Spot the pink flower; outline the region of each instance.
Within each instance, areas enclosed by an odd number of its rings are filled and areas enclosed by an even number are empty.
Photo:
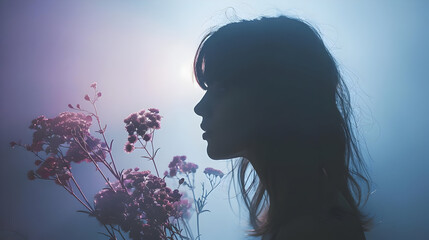
[[[190,208],[191,210],[192,203],[187,199],[183,199],[178,202],[175,202],[174,204],[174,208],[178,211],[179,215],[185,219],[190,219],[191,215]]]
[[[97,83],[95,82],[91,84],[90,87],[96,89],[97,85]]]
[[[172,176],[176,176],[177,172],[188,174],[189,173],[195,173],[198,168],[198,165],[194,163],[190,162],[185,162],[186,158],[186,156],[174,156],[172,161],[170,162],[168,166],[170,170],[170,177]]]
[[[150,108],[147,110],[153,113],[159,113],[159,110],[155,108]]]
[[[143,136],[143,140],[146,141],[150,141],[151,137],[151,134],[146,134]]]
[[[131,153],[135,148],[133,144],[129,143],[128,142],[125,146],[124,150],[128,153]]]
[[[213,175],[216,177],[220,177],[221,179],[224,175],[225,174],[221,171],[210,167],[206,168],[205,167],[204,174],[210,175],[208,176]]]
[[[64,174],[67,174],[68,170],[70,167],[70,163],[53,155],[51,156],[50,156],[42,162],[36,172],[39,177],[43,179],[50,179],[50,177],[60,176]]]
[[[195,173],[198,168],[198,165],[191,162],[186,162],[188,163],[184,163],[181,168],[181,171],[185,173]]]
[[[150,129],[160,129],[160,121],[162,117],[158,114],[159,110],[150,107],[149,112],[144,112],[146,111],[142,110],[138,112],[130,114],[129,116],[124,119],[124,123],[126,124],[126,130],[130,136],[136,133],[138,135],[144,138],[145,141],[149,141],[151,137],[150,135],[146,136],[145,137],[146,132]]]
[[[177,170],[175,169],[170,169],[170,171],[169,176],[172,177],[176,176],[177,172]]]
[[[168,226],[170,217],[178,218],[182,216],[184,210],[187,205],[181,204],[182,195],[177,189],[173,190],[166,186],[165,180],[151,174],[149,170],[140,172],[132,169],[127,169],[121,174],[127,190],[122,189],[122,186],[119,181],[112,183],[114,190],[107,188],[99,192],[95,197],[95,215],[101,223],[119,225],[124,231],[129,232],[130,239],[162,239],[159,230]]]
[[[96,218],[103,224],[119,224],[124,223],[127,211],[127,206],[131,201],[129,194],[124,190],[114,191],[111,189],[104,189],[97,193],[94,198],[95,212]]]
[[[133,143],[132,144],[136,142],[137,140],[137,136],[136,135],[132,135],[128,137],[128,138],[129,143]]]
[[[89,95],[85,95],[84,100],[89,101],[90,101],[90,99]]]
[[[141,136],[144,136],[145,135],[147,130],[148,130],[148,126],[147,126],[143,124],[139,124],[137,128],[136,133]]]
[[[135,125],[133,123],[129,123],[125,128],[129,135],[129,136],[133,135],[136,129]]]
[[[29,128],[35,130],[33,137],[33,143],[29,150],[35,151],[34,147],[39,152],[41,145],[46,144],[50,145],[52,149],[53,148],[57,148],[61,144],[68,142],[76,136],[80,136],[81,137],[89,135],[89,129],[92,123],[92,118],[88,115],[80,113],[68,112],[63,112],[56,117],[51,119],[41,116],[33,120]]]

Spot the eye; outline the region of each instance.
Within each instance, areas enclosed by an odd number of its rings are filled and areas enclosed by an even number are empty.
[[[228,93],[229,92],[229,88],[227,84],[225,82],[219,81],[213,81],[209,86],[207,89],[207,93],[209,93],[209,95],[215,97],[213,98],[218,98],[222,97]]]

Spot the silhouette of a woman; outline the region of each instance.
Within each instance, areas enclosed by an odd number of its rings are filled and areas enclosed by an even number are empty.
[[[207,151],[209,157],[216,160],[241,157],[235,165],[243,199],[249,211],[250,223],[253,229],[249,235],[276,240],[319,239],[365,239],[364,233],[368,228],[369,222],[359,210],[362,194],[359,179],[368,186],[368,175],[352,128],[354,123],[348,91],[341,77],[335,61],[325,46],[318,33],[308,24],[298,19],[281,16],[230,23],[207,35],[199,45],[194,62],[194,72],[197,82],[207,92],[193,110],[202,118],[201,128],[205,131],[203,138],[208,142]],[[245,174],[251,163],[258,183],[254,196],[249,197],[250,187],[256,186],[256,179],[246,188]]]

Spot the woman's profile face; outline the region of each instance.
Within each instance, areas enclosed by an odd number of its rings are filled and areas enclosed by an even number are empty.
[[[239,88],[235,86],[228,85],[220,81],[215,81],[208,85],[207,91],[199,103],[195,106],[194,110],[196,114],[202,117],[201,129],[205,131],[203,138],[208,142],[207,151],[209,157],[216,160],[221,159],[226,159],[244,156],[249,145],[256,138],[256,117],[254,113],[254,108],[252,104],[252,95],[248,89],[244,88]]]

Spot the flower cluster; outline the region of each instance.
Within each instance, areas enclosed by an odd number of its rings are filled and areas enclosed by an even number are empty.
[[[93,160],[99,162],[103,161],[106,157],[106,144],[99,139],[89,135],[85,137],[84,142],[80,142],[76,141],[71,142],[66,154],[64,158],[70,162],[74,162],[79,163],[83,161],[90,162]]]
[[[169,219],[177,219],[181,217],[185,218],[190,217],[189,211],[190,203],[186,200],[181,200],[182,195],[177,189],[173,190],[166,186],[164,179],[154,176],[148,171],[139,171],[137,167],[136,169],[129,169],[123,172],[123,183],[117,182],[113,184],[113,189],[109,188],[104,189],[97,194],[94,201],[95,207],[95,216],[101,223],[119,225],[124,232],[129,232],[131,239],[165,239],[163,229],[169,228]]]
[[[128,141],[125,146],[125,152],[131,152],[135,149],[134,145],[138,140],[142,139],[146,142],[152,140],[152,134],[150,130],[160,129],[160,121],[162,117],[159,113],[159,110],[155,108],[149,108],[147,113],[144,109],[139,112],[133,113],[123,120],[126,125],[125,128],[128,133],[129,137],[128,136]]]
[[[84,138],[89,135],[89,129],[92,123],[92,119],[91,116],[80,113],[66,112],[62,112],[56,118],[49,119],[44,116],[41,116],[33,120],[28,128],[35,130],[33,134],[33,140],[31,145],[26,145],[26,150],[34,152],[39,152],[43,151],[54,154],[58,153],[60,145],[69,142],[78,138]]]
[[[213,176],[222,178],[224,175],[225,174],[221,171],[210,167],[209,167],[205,168],[205,169],[203,173],[210,176],[210,175],[214,175]]]
[[[43,179],[54,179],[57,184],[62,185],[68,185],[68,181],[72,175],[70,171],[70,163],[62,159],[55,156],[50,156],[43,161],[41,160],[35,160],[35,164],[40,166],[36,171],[30,170],[27,175],[30,180],[34,180],[37,177]]]
[[[166,176],[173,177],[177,175],[177,172],[184,173],[184,174],[195,173],[198,168],[198,165],[194,163],[190,162],[185,162],[186,158],[186,156],[174,156],[172,161],[170,162],[168,166],[169,168],[169,172],[165,171],[164,176]]]
[[[28,172],[27,177],[31,180],[37,178],[54,180],[58,185],[68,186],[68,181],[72,176],[70,171],[71,167],[70,163],[73,162],[79,163],[83,161],[103,161],[106,156],[106,145],[96,138],[89,134],[89,129],[92,123],[91,116],[80,113],[64,112],[53,118],[47,118],[43,116],[33,119],[29,128],[36,131],[33,134],[32,145],[24,145],[14,142],[9,143],[13,147],[17,145],[23,147],[28,151],[32,152],[39,158],[34,162],[38,169],[34,171],[32,170]],[[46,154],[45,159],[40,155],[41,151]],[[63,149],[67,149],[67,153],[63,154]]]

